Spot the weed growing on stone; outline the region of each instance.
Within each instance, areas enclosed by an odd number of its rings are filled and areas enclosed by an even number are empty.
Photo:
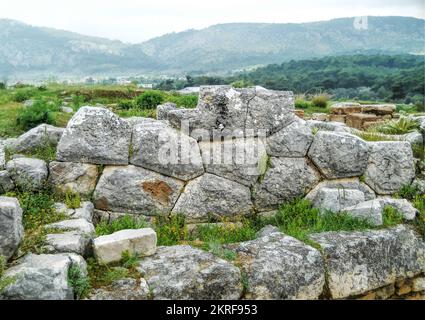
[[[169,246],[179,244],[184,241],[187,241],[189,236],[187,227],[185,221],[185,217],[182,215],[174,215],[169,217],[161,216],[155,217],[153,223],[153,227],[157,234],[158,241],[158,245],[165,246]]]
[[[396,209],[391,206],[387,206],[384,208],[383,215],[383,225],[387,227],[392,226],[394,226],[403,223],[403,215]]]
[[[70,209],[76,209],[81,207],[81,198],[79,193],[74,193],[71,189],[67,189],[65,193],[65,205]]]
[[[421,193],[417,187],[413,185],[404,185],[397,194],[397,196],[408,200],[412,202],[413,206],[420,212],[417,217],[413,222],[414,226],[421,236],[425,239],[425,194]]]
[[[212,253],[214,255],[226,260],[232,261],[236,259],[237,255],[234,251],[223,248],[221,243],[217,240],[213,240],[208,243],[208,251]]]
[[[87,276],[84,275],[78,266],[74,265],[73,265],[69,268],[68,273],[68,282],[69,286],[73,288],[74,293],[74,297],[77,299],[81,299],[87,296],[89,292],[91,287],[90,282]]]
[[[275,216],[270,218],[265,219],[265,223],[277,226],[283,233],[296,238],[302,241],[308,241],[308,234],[332,231],[349,231],[370,229],[372,227],[367,221],[354,218],[344,213],[334,213],[330,212],[323,214],[321,214],[319,209],[313,208],[309,200],[296,200],[289,203],[285,204],[280,208]]]
[[[109,223],[105,221],[101,221],[96,227],[96,232],[97,236],[108,235],[116,232],[121,230],[134,229],[139,229],[148,227],[148,223],[142,219],[144,218],[135,217],[130,215],[126,215]]]

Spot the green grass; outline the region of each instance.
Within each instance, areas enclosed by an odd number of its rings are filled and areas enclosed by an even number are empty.
[[[311,204],[308,200],[297,200],[283,205],[275,216],[266,220],[270,224],[278,226],[281,231],[286,234],[305,242],[308,241],[308,236],[313,233],[317,233],[331,231],[347,231],[364,230],[372,228],[374,227],[366,221],[354,218],[344,213],[335,214],[330,212],[326,214],[321,214],[319,209],[313,208]]]
[[[402,116],[398,119],[388,120],[371,127],[368,131],[376,132],[386,134],[390,134],[399,135],[409,133],[419,129],[419,123],[411,118],[406,116]]]
[[[6,269],[6,259],[4,256],[0,255],[0,294],[2,293],[4,289],[15,281],[15,278],[13,277],[8,277],[4,276],[4,273]]]
[[[0,138],[14,137],[18,136],[24,132],[24,130],[16,125],[16,120],[20,111],[22,107],[20,103],[8,102],[0,105]]]
[[[70,209],[77,209],[81,207],[81,198],[79,193],[73,193],[71,189],[67,189],[65,193],[65,205]]]
[[[144,218],[139,218],[134,216],[129,215],[128,214],[109,223],[105,221],[101,221],[96,227],[96,235],[99,236],[108,235],[116,232],[121,230],[134,229],[139,229],[148,227],[148,223],[142,219]]]
[[[408,200],[412,202],[413,206],[419,211],[417,218],[413,221],[413,225],[421,236],[425,239],[425,194],[421,193],[415,186],[411,185],[404,185],[396,195],[397,196]]]
[[[73,265],[69,268],[68,273],[68,283],[71,288],[73,288],[74,293],[74,297],[77,299],[81,299],[86,297],[89,293],[91,287],[90,282],[88,277],[84,275],[80,269],[77,265]]]

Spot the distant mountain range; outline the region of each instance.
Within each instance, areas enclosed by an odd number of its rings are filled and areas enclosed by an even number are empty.
[[[181,75],[187,73],[197,74],[208,73],[223,73],[266,64],[317,57],[351,54],[425,54],[425,20],[407,17],[369,17],[367,29],[354,28],[354,18],[344,18],[321,22],[294,24],[236,23],[215,25],[201,30],[192,30],[164,35],[139,44],[128,44],[118,41],[86,36],[70,32],[32,26],[13,20],[0,19],[0,78],[46,78],[53,75],[59,78],[89,76],[107,76],[149,74]]]

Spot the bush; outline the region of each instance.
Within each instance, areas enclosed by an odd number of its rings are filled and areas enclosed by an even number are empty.
[[[33,96],[32,92],[28,90],[18,90],[15,94],[13,100],[16,102],[20,102],[20,103],[25,101],[29,99]]]
[[[298,99],[295,100],[295,108],[298,109],[307,109],[312,106],[311,102],[307,101],[303,99],[298,98]]]
[[[73,288],[75,298],[80,299],[86,297],[89,292],[91,288],[90,282],[87,276],[83,275],[83,274],[79,267],[75,265],[73,265],[69,268],[68,273],[68,282],[69,286]]]
[[[133,108],[134,106],[134,102],[131,100],[121,100],[120,102],[119,100],[117,107],[122,110],[128,110]]]
[[[175,103],[175,104],[180,107],[191,108],[195,108],[197,105],[198,101],[198,97],[197,95],[193,95],[189,94],[191,95],[173,95],[165,99],[169,102]]]
[[[49,106],[46,102],[42,101],[36,101],[32,107],[26,108],[21,110],[17,118],[17,125],[24,130],[28,130],[37,126],[44,123],[49,124],[54,124],[54,114],[53,114],[55,107]]]
[[[326,108],[328,104],[329,100],[329,97],[326,95],[322,94],[320,95],[316,95],[312,100],[312,105],[316,107],[322,108]]]
[[[4,82],[0,82],[0,90],[5,90],[6,88],[6,84]]]
[[[135,102],[136,106],[142,109],[154,109],[159,105],[164,102],[165,98],[163,93],[159,91],[155,90],[150,90],[143,93],[135,99]]]

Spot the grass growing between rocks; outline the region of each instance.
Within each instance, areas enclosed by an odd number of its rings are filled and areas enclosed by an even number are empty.
[[[413,185],[404,185],[401,189],[396,196],[409,200],[418,211],[419,213],[415,220],[413,221],[413,225],[418,232],[422,237],[425,241],[425,194],[421,193],[417,187]]]
[[[44,227],[45,225],[57,222],[68,218],[63,214],[56,212],[53,206],[55,202],[51,192],[48,190],[44,190],[37,192],[24,191],[20,190],[16,190],[5,195],[17,198],[23,211],[24,238],[18,251],[18,255],[22,256],[28,253],[33,253],[40,254],[44,253],[43,247],[46,239],[47,232]]]
[[[6,259],[4,256],[0,255],[0,294],[2,293],[4,289],[15,281],[14,277],[8,277],[4,276],[4,273],[6,269]]]
[[[126,215],[109,223],[105,221],[102,221],[96,225],[96,235],[99,236],[108,235],[116,232],[121,230],[134,229],[139,229],[148,227],[147,222],[140,218],[128,215]]]
[[[69,268],[68,273],[68,282],[69,286],[73,288],[74,294],[74,298],[79,299],[86,297],[89,293],[91,288],[91,285],[88,277],[84,275],[78,266],[74,265],[73,265]]]

